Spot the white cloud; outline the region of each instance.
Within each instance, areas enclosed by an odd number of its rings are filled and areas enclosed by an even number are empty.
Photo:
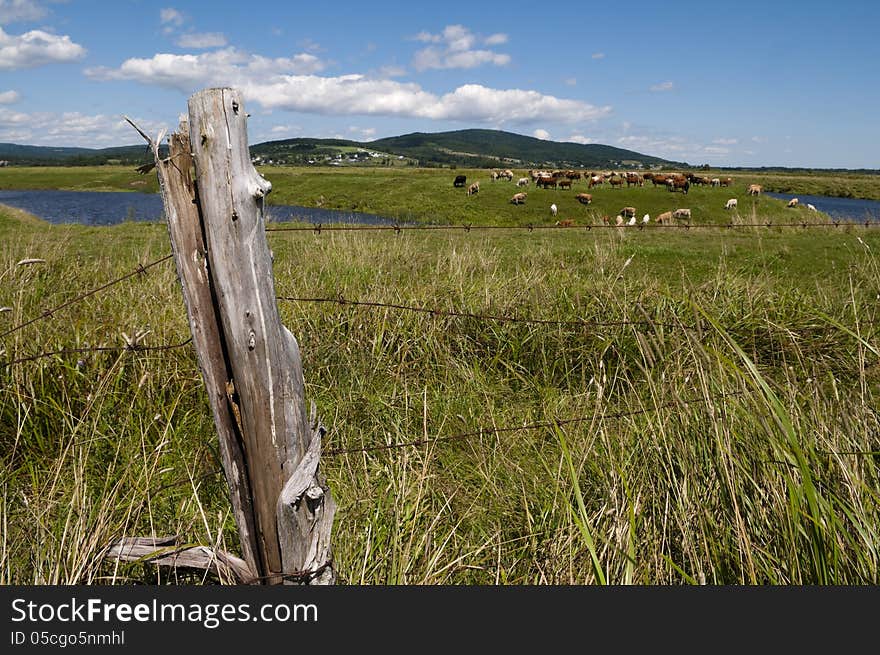
[[[674,89],[674,84],[670,80],[650,86],[650,91],[655,92],[661,92],[670,91]]]
[[[413,38],[422,42],[434,44],[416,52],[413,58],[413,67],[418,71],[433,69],[473,68],[485,64],[504,66],[510,62],[510,56],[487,49],[475,49],[478,43],[488,46],[500,45],[507,42],[507,35],[499,33],[485,38],[480,37],[461,25],[450,25],[445,27],[441,34],[433,34],[423,31]]]
[[[32,68],[51,63],[75,61],[83,57],[87,51],[82,46],[71,41],[69,36],[60,36],[40,30],[33,30],[20,35],[9,35],[0,28],[0,70],[11,70]]]
[[[712,141],[713,144],[722,145],[732,145],[737,143],[739,141],[735,138],[719,138]]]
[[[489,46],[496,45],[500,45],[508,42],[508,35],[502,33],[498,33],[489,36],[485,39],[484,43]]]
[[[183,14],[174,8],[164,8],[160,10],[160,20],[161,24],[179,27],[183,24],[185,20]]]
[[[601,52],[596,52],[591,55],[591,58],[595,60],[600,60],[605,58],[606,57],[605,53]]]
[[[538,129],[534,130],[533,135],[536,138],[543,140],[550,140],[551,136],[549,132],[543,129]]]
[[[593,139],[580,134],[573,134],[566,139],[567,142],[571,142],[581,144],[589,144],[595,141]]]
[[[374,128],[362,128],[355,126],[349,126],[348,131],[352,134],[357,136],[364,141],[368,141],[375,137],[377,130]]]
[[[178,46],[185,48],[192,48],[197,49],[221,47],[225,46],[227,43],[226,37],[221,33],[187,33],[179,36],[176,42]]]
[[[384,78],[401,77],[406,75],[407,73],[406,69],[399,66],[389,65],[383,67],[379,69],[379,75]]]
[[[38,145],[54,145],[92,147],[114,146],[123,143],[137,144],[143,141],[128,123],[118,116],[96,115],[87,115],[76,112],[57,113],[53,112],[43,112],[27,113],[10,111],[0,108],[0,141],[5,141]],[[149,134],[156,134],[166,126],[154,121],[134,117],[131,119]]]
[[[31,0],[0,0],[0,25],[16,22],[34,21],[44,17],[48,11],[38,2]]]
[[[323,77],[308,73],[323,68],[322,62],[312,55],[301,54],[289,59],[270,59],[228,48],[223,50],[195,55],[158,54],[149,59],[127,59],[118,69],[98,68],[85,71],[90,78],[104,80],[129,80],[176,89],[188,94],[204,86],[233,86],[241,89],[248,101],[258,103],[264,108],[333,115],[376,115],[492,123],[526,123],[537,120],[557,122],[581,122],[603,118],[611,113],[610,106],[599,107],[577,100],[563,99],[529,90],[513,89],[494,89],[475,84],[464,85],[442,95],[432,93],[415,84],[354,74],[335,77]]]
[[[698,144],[679,136],[629,135],[617,138],[617,143],[622,147],[650,155],[681,161],[701,161],[705,159],[726,160],[731,149],[723,146]]]
[[[10,91],[0,92],[0,105],[5,104],[12,104],[18,102],[20,99],[20,95],[17,91],[9,90]]]
[[[86,69],[85,74],[93,79],[106,80],[131,80],[178,89],[184,92],[191,92],[195,86],[203,85],[216,86],[242,86],[253,83],[251,79],[267,79],[287,73],[309,74],[322,70],[324,65],[316,56],[305,53],[298,54],[291,58],[279,58],[273,59],[245,53],[234,48],[227,48],[207,53],[181,55],[161,53],[149,59],[132,58],[127,60],[117,69],[102,67]]]

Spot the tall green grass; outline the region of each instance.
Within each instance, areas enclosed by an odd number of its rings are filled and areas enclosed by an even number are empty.
[[[690,232],[584,230],[411,233],[279,233],[270,235],[278,295],[338,297],[497,315],[575,321],[647,321],[630,325],[595,327],[510,322],[331,304],[280,302],[283,320],[300,341],[307,388],[327,426],[326,449],[346,451],[321,461],[339,508],[332,536],[337,567],[344,584],[877,584],[880,535],[880,427],[877,412],[878,235],[864,228],[808,229]],[[59,355],[0,369],[0,583],[216,582],[199,574],[169,573],[144,564],[112,564],[102,559],[103,547],[119,536],[180,534],[185,541],[238,549],[209,412],[194,353],[186,349]],[[164,226],[136,224],[97,229],[24,225],[0,211],[0,307],[0,331],[170,251]],[[120,333],[149,328],[146,346],[179,343],[189,334],[173,263],[166,263],[0,340],[4,360],[63,348],[123,344]],[[45,264],[16,266],[25,257],[43,257]],[[374,449],[415,440],[422,445]]]

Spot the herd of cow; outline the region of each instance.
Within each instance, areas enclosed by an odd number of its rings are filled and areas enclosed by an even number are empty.
[[[734,178],[705,177],[692,173],[680,173],[592,172],[588,173],[574,170],[530,170],[527,177],[519,177],[516,183],[516,187],[527,187],[533,183],[537,188],[550,189],[571,189],[573,184],[585,179],[588,189],[607,184],[612,188],[637,186],[641,187],[650,182],[655,186],[661,186],[672,192],[688,193],[691,186],[731,187]],[[664,212],[657,216],[656,223],[669,222],[674,219],[691,219],[691,209],[682,208],[672,211]],[[616,218],[617,225],[635,225],[635,208],[624,207]],[[457,175],[453,183],[455,187],[466,187],[468,196],[479,193],[479,181],[468,185],[466,175]],[[490,171],[490,178],[493,182],[500,180],[512,181],[516,175],[510,169]],[[527,191],[518,191],[510,199],[511,204],[525,204],[528,195]],[[589,205],[593,198],[591,193],[579,192],[575,197],[580,204]],[[756,196],[763,192],[762,185],[750,184],[747,190],[749,195]],[[726,201],[725,209],[737,209],[736,197]],[[794,197],[788,204],[789,208],[798,206],[798,199]],[[556,223],[562,226],[573,224],[570,218]],[[651,218],[646,214],[642,220],[646,224]],[[556,205],[552,204],[551,213],[555,216]],[[609,217],[603,217],[606,223],[610,222]],[[808,205],[808,209],[815,211],[815,207]]]

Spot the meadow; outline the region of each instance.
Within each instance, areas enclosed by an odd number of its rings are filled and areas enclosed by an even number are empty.
[[[838,227],[721,227],[695,230],[577,229],[269,233],[278,295],[327,301],[279,301],[282,318],[301,343],[307,392],[329,429],[322,468],[339,507],[332,540],[341,584],[878,584],[880,533],[880,453],[878,320],[880,232],[853,224]],[[214,583],[202,574],[163,571],[148,564],[114,564],[101,558],[107,544],[121,536],[180,534],[186,542],[237,549],[211,418],[171,260],[19,329],[14,328],[69,299],[171,252],[163,224],[127,223],[112,227],[54,226],[0,207],[0,308],[0,360],[7,363],[54,351],[103,347],[115,350],[60,353],[0,367],[0,584]],[[508,205],[513,184],[484,181],[476,197],[452,187],[453,171],[376,172],[267,168],[273,202],[332,206],[436,224],[553,225],[547,208],[555,192],[531,189],[526,206]],[[627,204],[652,215],[679,206],[694,208],[694,223],[822,220],[770,198],[749,199],[737,174],[735,189],[692,189],[687,197],[660,189],[599,190],[588,208],[573,201],[574,192],[558,192],[559,217],[593,222]],[[100,170],[91,178],[45,170],[41,182],[131,188],[130,181],[155,179]],[[126,335],[146,329],[145,347],[184,344],[168,350],[124,349]],[[437,310],[428,312],[333,303],[337,298]],[[744,198],[735,217],[722,208],[726,197]],[[460,171],[477,180],[485,171]]]

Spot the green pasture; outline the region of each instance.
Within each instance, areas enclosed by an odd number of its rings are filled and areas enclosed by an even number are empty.
[[[334,298],[438,309],[436,313],[279,300],[282,319],[301,344],[307,393],[329,429],[325,447],[349,452],[321,460],[338,509],[333,536],[335,565],[344,584],[877,584],[880,580],[880,453],[878,323],[880,230],[859,226],[801,228],[745,227],[682,230],[592,229],[269,233],[278,295]],[[114,564],[100,558],[106,544],[122,536],[179,534],[183,540],[237,551],[236,535],[195,353],[187,346],[170,350],[60,353],[0,368],[0,584],[217,583],[199,574],[169,574],[148,564]],[[743,179],[732,189],[694,189],[686,196],[655,188],[599,189],[588,209],[573,202],[573,193],[530,189],[527,206],[507,205],[513,183],[483,181],[477,171],[324,171],[267,168],[275,202],[314,204],[381,213],[399,211],[401,220],[506,225],[553,223],[547,207],[555,201],[561,218],[596,220],[591,215],[633,204],[641,214],[689,206],[696,222],[728,223],[725,197],[740,197],[739,221],[752,218]],[[53,226],[0,206],[0,334],[171,251],[164,224],[125,223],[113,227]],[[0,362],[68,349],[123,346],[123,334],[146,329],[145,346],[182,343],[190,335],[176,274],[169,261],[0,338]],[[754,208],[761,221],[808,216],[762,196]],[[122,188],[146,175],[97,170],[95,186]],[[456,172],[482,181],[477,197],[451,186]],[[517,322],[445,315],[444,311],[522,319]],[[425,445],[376,449],[413,440]]]

